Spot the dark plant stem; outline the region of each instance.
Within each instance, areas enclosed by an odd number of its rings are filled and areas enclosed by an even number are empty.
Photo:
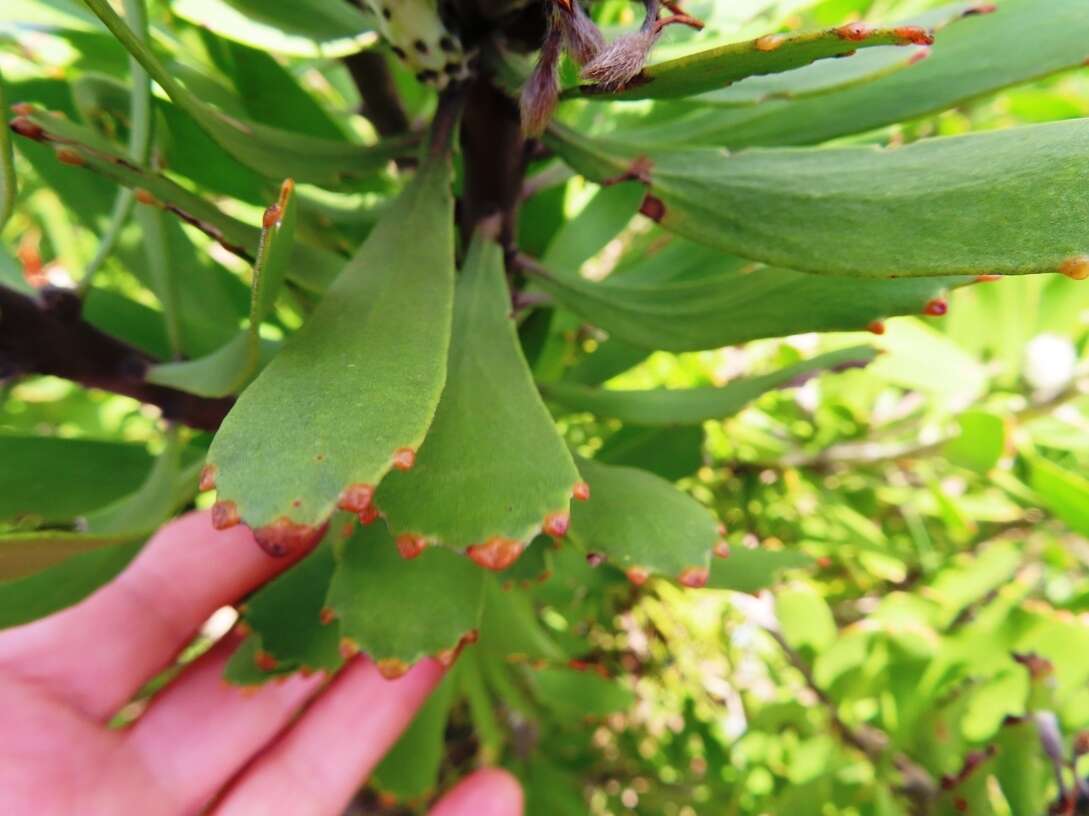
[[[113,392],[159,408],[164,418],[206,431],[216,431],[233,404],[233,399],[207,399],[166,387],[150,384],[144,378],[148,369],[156,361],[137,349],[100,331],[80,317],[80,302],[76,293],[63,290],[50,290],[37,299],[0,286],[0,369],[5,377],[26,374],[50,375],[73,381],[85,387]]]
[[[459,214],[462,236],[467,241],[482,221],[498,215],[500,220],[499,241],[509,255],[513,251],[516,237],[516,218],[527,162],[526,142],[522,134],[519,109],[516,103],[484,75],[471,80],[466,92],[466,102],[461,129],[461,144],[465,168],[464,191]]]
[[[384,137],[399,135],[408,131],[410,124],[394,84],[385,55],[376,51],[363,51],[346,57],[343,62],[349,71],[361,97],[363,105],[362,113],[374,126],[378,133]]]

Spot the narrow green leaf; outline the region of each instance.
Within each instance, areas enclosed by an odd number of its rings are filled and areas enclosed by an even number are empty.
[[[610,337],[641,348],[680,351],[712,349],[756,339],[786,336],[801,332],[863,330],[873,321],[896,315],[921,314],[926,304],[946,289],[969,281],[965,277],[875,280],[812,275],[782,269],[754,267],[738,259],[725,257],[713,249],[696,247],[685,242],[677,242],[646,263],[645,273],[592,282],[566,273],[555,274],[541,268],[530,268],[540,286],[567,308],[609,333]],[[695,260],[698,273],[675,281],[676,270]]]
[[[74,556],[116,546],[133,540],[133,536],[94,533],[90,534],[55,531],[38,531],[27,533],[0,533],[0,581],[12,581],[40,573],[61,563]]]
[[[627,86],[615,91],[595,86],[582,86],[575,90],[588,98],[605,100],[662,99],[691,96],[715,90],[748,77],[786,72],[810,64],[818,60],[848,55],[855,50],[879,46],[919,44],[929,44],[933,37],[928,30],[914,27],[874,28],[860,22],[833,29],[797,34],[771,34],[754,40],[730,44],[649,66]]]
[[[590,460],[578,459],[579,472],[590,487],[590,500],[573,504],[570,537],[584,551],[604,555],[608,562],[627,572],[636,581],[650,573],[662,574],[696,586],[705,578],[711,553],[719,538],[716,521],[701,504],[666,481],[645,471],[602,464]]]
[[[17,181],[14,168],[14,155],[10,130],[3,126],[0,130],[0,230],[4,227],[13,212],[17,191]],[[0,110],[7,111],[8,105],[5,92],[3,76],[0,74]]]
[[[824,371],[836,371],[865,366],[876,357],[877,351],[870,347],[860,346],[827,353],[765,375],[739,379],[720,387],[642,390],[606,390],[561,382],[541,385],[542,392],[548,399],[570,410],[588,412],[601,417],[612,417],[627,423],[651,426],[696,424],[732,416],[764,394],[774,390],[798,386]]]
[[[83,0],[129,52],[134,56],[177,105],[189,113],[211,137],[243,164],[269,177],[290,177],[302,181],[337,187],[350,178],[364,177],[381,169],[387,162],[411,149],[412,139],[408,138],[369,147],[308,136],[230,117],[207,104],[178,81],[112,9],[107,0]]]
[[[574,463],[538,394],[520,348],[511,312],[500,246],[479,236],[471,247],[455,292],[455,307],[446,386],[430,431],[410,470],[393,472],[381,483],[374,501],[396,535],[410,534],[426,541],[464,551],[484,563],[494,547],[497,552],[513,542],[500,561],[520,552],[541,530],[548,516],[567,516],[572,488],[579,479]]]
[[[99,545],[91,543],[104,541],[97,537],[80,536],[88,546],[81,549],[74,536],[54,533],[38,534],[32,543],[29,539],[23,545],[32,544],[38,564],[45,558],[38,550],[49,548],[51,552],[54,543],[75,554],[35,574],[13,580],[0,581],[0,629],[24,624],[62,610],[78,603],[119,574],[142,547],[142,540]],[[0,544],[0,549],[6,548],[6,544]]]
[[[555,714],[565,719],[579,721],[586,717],[603,717],[613,713],[627,711],[635,702],[635,694],[615,680],[603,677],[592,671],[582,671],[566,668],[546,668],[530,673],[539,700]]]
[[[1089,535],[1089,480],[1046,459],[1036,458],[1031,461],[1031,473],[1029,484],[1043,500],[1047,508],[1075,531],[1083,535]]]
[[[326,602],[339,619],[342,638],[374,659],[385,673],[395,675],[420,659],[429,656],[449,655],[479,628],[483,604],[486,573],[467,560],[443,548],[429,549],[413,560],[402,559],[384,524],[376,523],[361,528],[337,550],[337,566]]]
[[[530,593],[513,589],[502,589],[498,580],[490,579],[486,582],[485,604],[480,629],[480,642],[475,648],[495,660],[516,661],[547,661],[557,663],[565,661],[567,656],[542,625]]]
[[[204,26],[224,37],[255,48],[298,57],[327,59],[343,57],[375,44],[377,37],[373,30],[373,19],[349,3],[327,3],[320,0],[304,0],[287,3],[269,3],[258,0],[178,0],[172,6],[172,11],[197,26]]]
[[[208,235],[234,254],[254,263],[260,250],[262,231],[258,228],[229,216],[208,200],[187,190],[163,175],[134,165],[113,145],[100,138],[94,131],[49,112],[34,110],[20,116],[40,130],[39,140],[72,151],[84,167],[116,183],[135,191],[141,203],[164,209]],[[288,273],[292,280],[310,291],[323,292],[344,266],[343,258],[325,250],[302,243],[295,243]]]
[[[297,209],[294,182],[288,179],[282,186],[278,202],[265,211],[261,241],[253,273],[249,326],[238,334],[227,344],[210,355],[196,360],[155,366],[146,377],[150,382],[173,387],[206,397],[220,397],[237,393],[251,380],[259,368],[262,346],[260,327],[271,313],[277,296],[284,282],[294,246]]]
[[[257,531],[258,540],[276,530],[312,537],[349,486],[376,486],[398,457],[419,447],[432,420],[445,381],[453,298],[453,209],[448,162],[430,160],[401,195],[301,329],[288,342],[240,398],[217,434],[209,454],[221,500],[233,502],[242,519]]]
[[[930,55],[930,47],[924,43],[920,48],[911,49],[892,46],[868,48],[847,59],[825,59],[797,69],[781,73],[746,78],[728,87],[704,94],[693,100],[702,104],[729,106],[753,105],[777,98],[785,99],[800,98],[836,91],[871,82],[912,66]],[[980,0],[969,0],[940,7],[899,24],[923,27],[937,33],[950,24],[975,14],[980,7]]]
[[[1089,255],[1089,201],[1082,195],[1089,178],[1089,120],[1075,120],[1000,131],[926,140],[900,148],[849,147],[836,149],[752,150],[733,155],[713,148],[674,148],[646,153],[634,144],[597,141],[557,127],[550,141],[577,170],[597,181],[635,171],[663,203],[662,227],[738,256],[812,273],[865,277],[1054,273]]]
[[[566,221],[549,244],[542,261],[552,268],[575,271],[584,263],[592,258],[623,230],[637,213],[644,197],[642,186],[635,183],[623,183],[605,187],[598,191],[577,216]]]
[[[445,732],[450,711],[456,699],[459,682],[457,664],[446,675],[417,713],[409,726],[375,770],[371,781],[380,789],[392,794],[402,801],[420,799],[432,793],[438,785],[440,768],[446,755]]]
[[[661,427],[626,426],[605,440],[595,457],[601,463],[632,467],[646,470],[670,481],[675,481],[694,473],[704,464],[703,453],[704,432],[701,426]]]
[[[738,148],[757,145],[794,145],[813,144],[853,133],[859,133],[938,112],[1017,84],[1037,79],[1081,65],[1085,61],[1089,24],[1082,0],[1049,0],[1045,11],[1038,0],[1000,0],[994,13],[975,15],[938,33],[932,56],[910,70],[896,72],[877,81],[830,94],[789,101],[774,101],[750,108],[732,111],[707,109],[638,131],[640,143],[699,143]]]

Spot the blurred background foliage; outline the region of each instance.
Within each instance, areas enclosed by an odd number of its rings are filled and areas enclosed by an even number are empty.
[[[553,552],[555,577],[530,590],[550,641],[587,643],[570,672],[544,669],[533,676],[545,693],[532,700],[513,687],[495,712],[486,699],[459,704],[446,728],[445,777],[480,754],[521,769],[534,815],[594,814],[907,814],[918,800],[912,786],[943,785],[933,812],[1041,816],[1069,790],[1062,813],[1080,808],[1079,756],[1089,748],[1089,385],[1089,286],[1055,275],[980,282],[951,292],[946,316],[891,318],[878,334],[806,335],[701,353],[652,355],[606,382],[617,388],[697,387],[768,372],[823,351],[870,342],[883,352],[874,364],[765,395],[735,416],[698,427],[636,430],[576,413],[561,420],[572,444],[659,471],[714,508],[728,529],[730,579],[697,593],[654,579],[637,591],[621,575],[589,568],[570,552]],[[5,522],[7,532],[63,521],[134,491],[167,441],[154,412],[132,401],[46,378],[18,378],[0,384],[0,431],[9,441],[0,471],[0,510],[48,495],[33,512]],[[264,56],[260,31],[231,42],[200,27],[217,3],[177,0],[151,4],[154,42],[176,71],[221,106],[272,122],[279,108],[257,85],[283,77],[331,113],[306,119],[318,133],[369,132],[344,65],[327,55]],[[60,0],[5,0],[0,9],[0,67],[12,102],[27,96],[72,116],[81,111],[117,139],[124,120],[114,93],[128,74],[127,55],[77,3]],[[0,281],[19,288],[76,284],[94,255],[115,194],[107,182],[44,158],[38,145],[20,143],[16,161],[21,184],[19,208],[0,238]],[[622,273],[674,242],[619,195],[544,168],[539,178],[543,191],[522,212],[522,242],[534,254],[567,253],[593,278]],[[710,23],[702,34],[670,29],[661,55],[716,40],[865,19],[900,19],[938,4],[922,0],[688,0],[687,9]],[[1089,71],[1080,69],[979,99],[975,103],[860,137],[883,143],[1089,115]],[[193,228],[166,221],[176,253],[202,281],[184,343],[195,355],[216,348],[244,317],[247,297],[238,261]],[[153,285],[140,275],[141,226],[131,221],[98,276],[89,314],[106,324],[117,297],[129,305],[128,340],[163,355],[169,347]],[[264,198],[257,179],[239,166],[216,165],[220,152],[162,98],[169,158],[230,211],[253,222]],[[607,341],[572,319],[567,330],[538,339],[528,321],[522,336],[538,377],[545,382]],[[365,191],[327,201],[307,191],[336,234],[355,244],[369,229],[378,197]],[[15,444],[26,435],[86,442],[58,447],[50,468]],[[272,342],[299,323],[305,309],[287,303],[262,330]],[[621,27],[636,20],[630,2],[609,0],[598,7],[598,20]],[[431,110],[434,95],[398,74],[414,119]],[[379,784],[359,799],[359,812],[396,812]],[[572,247],[579,224],[604,241]],[[208,439],[196,433],[184,441],[191,462]],[[640,116],[657,115],[652,103],[639,103]]]

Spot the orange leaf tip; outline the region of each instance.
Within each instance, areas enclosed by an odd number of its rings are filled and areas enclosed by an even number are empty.
[[[585,482],[579,482],[574,485],[572,492],[572,495],[575,500],[582,501],[588,501],[591,496],[591,492],[589,484]]]
[[[396,469],[402,471],[408,471],[414,466],[416,458],[416,453],[412,448],[404,447],[394,452],[392,466]]]
[[[360,514],[369,509],[374,495],[375,490],[373,486],[361,483],[348,485],[340,495],[337,505],[338,509],[351,513]]]
[[[874,320],[869,323],[866,328],[871,333],[878,336],[884,335],[886,332],[886,326],[884,322],[880,320]]]
[[[705,587],[709,578],[709,569],[705,567],[688,567],[682,571],[678,579],[679,583],[683,586],[696,589]]]
[[[642,567],[631,567],[625,572],[628,579],[634,586],[639,587],[643,586],[649,578],[649,571]]]
[[[1059,269],[1060,273],[1069,278],[1076,281],[1083,281],[1089,279],[1089,256],[1078,256],[1069,259],[1062,263]]]
[[[327,525],[312,526],[294,522],[284,516],[265,526],[254,530],[254,536],[259,546],[269,555],[277,558],[291,556],[305,552],[313,548],[324,534]]]
[[[212,464],[207,464],[201,470],[199,482],[199,491],[204,492],[214,490],[216,486],[216,480],[218,472],[218,467]]]
[[[420,556],[427,547],[427,542],[423,537],[411,534],[404,534],[397,537],[395,543],[401,557],[407,560],[411,560]]]
[[[483,544],[470,546],[467,551],[468,557],[481,567],[494,571],[503,571],[515,563],[523,551],[523,544],[514,540],[497,537],[489,540]]]
[[[225,530],[238,525],[241,521],[237,506],[234,501],[218,501],[211,507],[211,520],[213,528],[217,530]]]
[[[569,529],[570,519],[568,513],[558,512],[548,515],[545,519],[543,526],[543,532],[547,535],[554,538],[563,538]]]
[[[929,301],[924,308],[924,314],[933,317],[940,317],[946,315],[949,307],[947,301],[942,298],[936,298]]]
[[[782,46],[786,38],[778,34],[771,34],[761,37],[755,41],[755,47],[758,51],[765,52],[770,52],[776,50]]]
[[[395,680],[407,674],[410,669],[410,665],[401,660],[394,658],[387,658],[376,661],[376,666],[379,673],[385,680]]]
[[[719,540],[713,548],[713,553],[716,557],[724,559],[729,558],[731,554],[731,550],[729,544],[724,540]]]
[[[276,658],[268,652],[263,650],[258,650],[255,654],[254,661],[259,670],[266,672],[271,672],[276,670],[279,664]]]

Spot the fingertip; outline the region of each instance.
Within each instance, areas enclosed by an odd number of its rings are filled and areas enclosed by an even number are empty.
[[[488,768],[477,771],[463,780],[448,793],[431,812],[431,816],[522,816],[524,809],[524,795],[521,785],[511,773],[499,768]]]

